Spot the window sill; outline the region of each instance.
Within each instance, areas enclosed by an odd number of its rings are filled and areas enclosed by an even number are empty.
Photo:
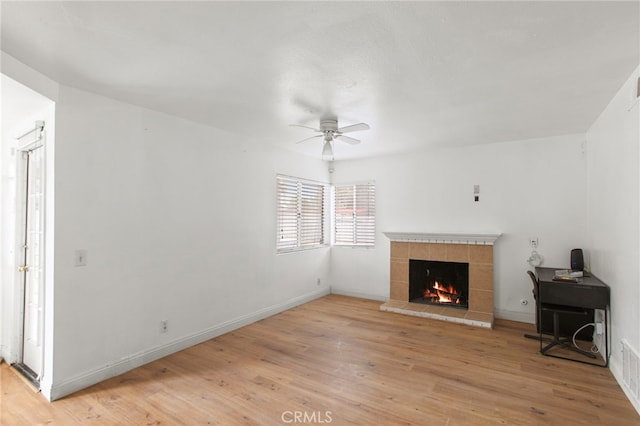
[[[276,254],[288,254],[292,253],[303,252],[311,250],[321,249],[331,247],[327,244],[323,244],[325,245],[320,245],[309,247],[298,248],[286,249],[282,249],[278,250],[277,248]]]

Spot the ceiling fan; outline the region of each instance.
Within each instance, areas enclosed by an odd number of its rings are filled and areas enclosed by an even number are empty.
[[[360,140],[344,135],[344,133],[371,129],[369,125],[364,123],[359,123],[342,127],[339,128],[337,119],[321,119],[319,128],[315,128],[307,126],[295,124],[291,124],[290,126],[306,128],[322,134],[309,137],[295,143],[301,143],[313,139],[323,137],[324,139],[324,143],[322,153],[323,159],[333,159],[333,148],[331,142],[334,140],[339,140],[347,143],[353,145],[360,143]]]

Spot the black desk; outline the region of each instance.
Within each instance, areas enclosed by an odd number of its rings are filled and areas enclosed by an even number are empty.
[[[585,272],[585,277],[577,278],[575,282],[552,281],[555,275],[555,271],[562,268],[554,268],[536,267],[536,273],[539,283],[538,295],[539,306],[544,303],[592,309],[600,309],[604,311],[604,329],[603,333],[605,346],[604,358],[605,362],[604,366],[608,366],[609,356],[609,348],[608,311],[610,300],[610,288],[604,283],[596,277],[589,273]],[[539,319],[542,315],[541,310],[539,312]],[[542,350],[542,339],[540,342]]]

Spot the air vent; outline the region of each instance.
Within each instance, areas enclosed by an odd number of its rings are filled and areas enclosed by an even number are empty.
[[[640,401],[640,357],[636,351],[631,347],[627,341],[623,339],[622,341],[623,357],[623,369],[622,373],[623,377],[623,382],[630,394],[634,397],[636,401]]]

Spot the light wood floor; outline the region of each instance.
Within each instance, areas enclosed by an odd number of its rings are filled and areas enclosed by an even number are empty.
[[[128,424],[220,424],[224,425],[251,424],[267,425],[290,424],[381,425],[407,424],[426,425],[472,425],[495,424],[518,425],[639,425],[640,418],[607,369],[538,355],[538,342],[523,338],[523,331],[532,332],[533,326],[500,320],[492,330],[378,311],[379,302],[331,295],[264,320],[136,369],[50,404],[14,374],[5,363],[0,369],[2,384],[0,424]]]

